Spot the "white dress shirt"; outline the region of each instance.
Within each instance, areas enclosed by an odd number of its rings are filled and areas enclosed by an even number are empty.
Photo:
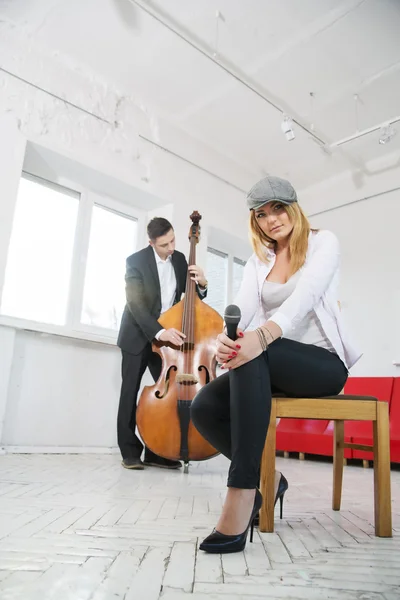
[[[357,362],[361,355],[352,345],[344,326],[338,304],[339,261],[340,255],[339,242],[331,231],[321,230],[317,232],[310,232],[308,248],[305,263],[300,270],[301,274],[293,291],[271,318],[281,328],[283,337],[287,337],[294,330],[310,311],[314,311],[327,338],[340,358],[349,369]],[[259,326],[267,321],[262,302],[262,291],[265,280],[275,264],[275,252],[271,249],[266,249],[269,261],[265,264],[254,253],[245,265],[243,280],[235,302],[241,310],[241,319],[239,327],[245,330],[254,319]]]
[[[172,262],[172,255],[168,256],[166,260],[162,260],[153,247],[153,249],[156,262],[160,285],[161,295],[161,314],[165,312],[173,306],[175,298],[177,282],[176,281],[176,277]],[[162,329],[155,336],[157,340],[165,329]]]
[[[162,260],[153,248],[156,262],[160,285],[161,293],[161,314],[165,312],[172,307],[175,299],[177,282],[176,281],[176,277],[172,262],[172,255],[168,256],[166,260]]]

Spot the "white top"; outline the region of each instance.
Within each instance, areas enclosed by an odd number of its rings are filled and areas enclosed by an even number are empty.
[[[287,337],[303,320],[310,311],[314,311],[326,336],[332,345],[335,351],[348,368],[352,367],[362,355],[352,345],[343,324],[338,304],[339,261],[340,257],[339,243],[335,235],[329,231],[321,230],[317,232],[310,232],[308,248],[305,264],[300,270],[300,275],[294,290],[274,314],[272,320],[280,326],[283,337]],[[235,301],[241,310],[241,319],[239,327],[246,329],[254,318],[259,326],[266,321],[261,299],[264,282],[276,262],[275,252],[271,249],[265,249],[269,262],[264,264],[254,253],[250,258],[245,267],[241,287]]]
[[[318,319],[314,310],[311,310],[305,317],[286,337],[289,339],[306,344],[310,344],[327,349],[331,352],[336,352],[326,335]],[[265,280],[262,289],[262,304],[266,320],[270,320],[288,297],[292,294],[301,275],[299,270],[285,283],[272,282]]]

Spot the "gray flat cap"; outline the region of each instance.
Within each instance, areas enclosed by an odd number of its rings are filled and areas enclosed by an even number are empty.
[[[266,176],[254,185],[248,193],[246,199],[247,205],[250,210],[259,208],[266,203],[273,201],[279,201],[287,205],[297,202],[297,196],[296,192],[289,181],[273,176]]]

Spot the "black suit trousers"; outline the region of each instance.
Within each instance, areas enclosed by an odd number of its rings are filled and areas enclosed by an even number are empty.
[[[159,355],[152,352],[152,348],[151,343],[147,343],[143,351],[136,355],[130,353],[122,350],[122,382],[117,421],[117,430],[118,444],[123,458],[139,458],[143,450],[143,444],[135,433],[136,425],[136,409],[138,393],[143,376],[147,366],[154,380],[157,381],[161,372],[161,359]]]

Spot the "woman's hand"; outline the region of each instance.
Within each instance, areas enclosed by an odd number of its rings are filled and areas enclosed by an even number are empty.
[[[222,364],[221,368],[234,369],[248,362],[261,354],[262,350],[258,336],[256,332],[252,331],[244,333],[238,329],[237,331],[238,337],[237,341],[233,341],[224,333],[219,334],[217,338],[217,361]]]

